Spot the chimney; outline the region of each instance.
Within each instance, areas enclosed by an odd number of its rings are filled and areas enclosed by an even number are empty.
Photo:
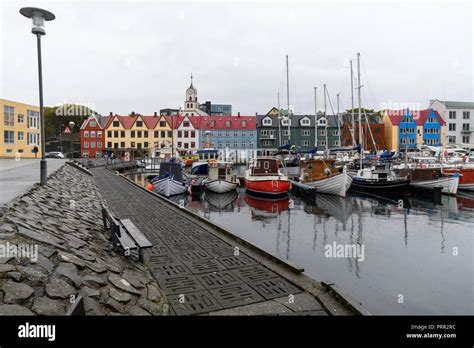
[[[110,111],[109,116],[113,116],[113,112],[111,112]]]
[[[238,117],[240,117],[241,116],[239,111],[238,113]]]
[[[155,110],[154,115],[154,117],[157,117],[157,112]]]

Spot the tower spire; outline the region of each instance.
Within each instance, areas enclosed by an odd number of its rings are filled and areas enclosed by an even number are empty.
[[[193,88],[193,74],[191,73],[190,77],[191,81],[190,88]]]

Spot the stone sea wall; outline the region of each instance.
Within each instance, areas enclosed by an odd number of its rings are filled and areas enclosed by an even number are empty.
[[[0,218],[0,315],[64,315],[79,294],[83,295],[86,315],[167,315],[170,311],[170,307],[165,296],[147,268],[137,261],[128,259],[113,249],[108,233],[103,228],[101,217],[101,205],[104,201],[96,188],[92,177],[70,165],[65,165],[48,179],[48,184],[44,187],[37,186],[2,210]]]

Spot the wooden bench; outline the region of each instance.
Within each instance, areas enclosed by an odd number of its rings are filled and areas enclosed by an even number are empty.
[[[131,255],[133,251],[137,250],[139,261],[144,262],[143,249],[150,248],[154,245],[150,242],[146,237],[129,219],[124,219],[118,220],[103,206],[102,211],[103,222],[105,229],[111,231],[111,237],[114,247],[123,249],[128,257],[127,252]]]

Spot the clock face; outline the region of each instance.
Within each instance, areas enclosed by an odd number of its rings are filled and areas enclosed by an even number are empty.
[[[188,89],[187,92],[188,95],[192,95],[194,93],[193,89]]]

